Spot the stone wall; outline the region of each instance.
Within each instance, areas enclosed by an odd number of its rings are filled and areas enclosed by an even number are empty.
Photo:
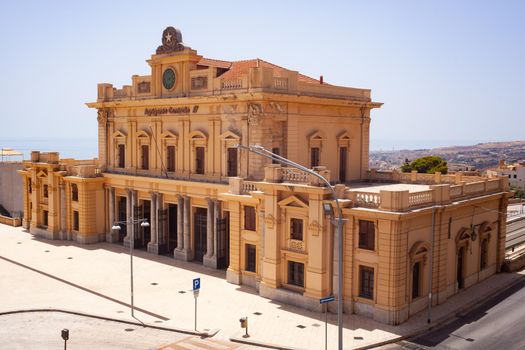
[[[16,172],[23,167],[21,162],[6,162],[4,163],[0,163],[0,205],[10,212],[11,216],[17,216],[23,212],[23,196],[22,177]]]

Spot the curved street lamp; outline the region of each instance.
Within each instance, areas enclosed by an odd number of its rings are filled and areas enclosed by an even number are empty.
[[[131,230],[130,245],[129,243],[130,249],[130,277],[131,309],[131,315],[134,319],[134,294],[133,271],[133,258],[134,236],[134,230]],[[135,220],[130,217],[127,221],[123,221],[115,222],[111,228],[113,230],[121,231],[121,225],[123,224],[127,226],[136,224],[140,223],[140,227],[149,227],[150,225],[146,218],[136,219]]]
[[[239,144],[235,146],[239,149],[248,151],[267,158],[285,165],[287,165],[305,172],[316,177],[322,181],[330,190],[336,203],[338,219],[337,222],[338,248],[338,295],[337,302],[338,324],[338,349],[343,350],[343,243],[342,228],[343,224],[342,211],[340,206],[339,199],[334,189],[331,185],[328,180],[313,170],[292,161],[277,154],[271,152],[260,145],[245,146]]]

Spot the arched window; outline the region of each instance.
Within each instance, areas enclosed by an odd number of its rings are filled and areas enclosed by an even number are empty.
[[[428,274],[426,263],[428,257],[430,245],[428,242],[418,241],[412,245],[412,247],[409,252],[409,260],[410,258],[409,270],[408,270],[411,275],[410,281],[411,299],[413,301],[418,298],[424,295],[426,292],[423,284],[424,276]]]

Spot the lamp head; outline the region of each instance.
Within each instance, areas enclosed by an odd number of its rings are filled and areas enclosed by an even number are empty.
[[[140,223],[141,227],[148,227],[151,225],[146,221],[144,221]]]
[[[120,226],[115,224],[115,225],[112,226],[112,230],[119,230],[122,228]]]
[[[323,210],[325,214],[326,215],[330,217],[333,216],[333,209],[330,203],[325,202],[324,204],[323,202]]]

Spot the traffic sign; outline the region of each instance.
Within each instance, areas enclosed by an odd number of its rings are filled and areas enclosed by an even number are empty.
[[[193,290],[196,291],[194,290],[199,290],[200,288],[200,278],[197,278],[193,279]]]
[[[330,296],[322,298],[319,299],[321,305],[322,304],[328,303],[334,301],[335,301],[335,297],[333,296]]]

